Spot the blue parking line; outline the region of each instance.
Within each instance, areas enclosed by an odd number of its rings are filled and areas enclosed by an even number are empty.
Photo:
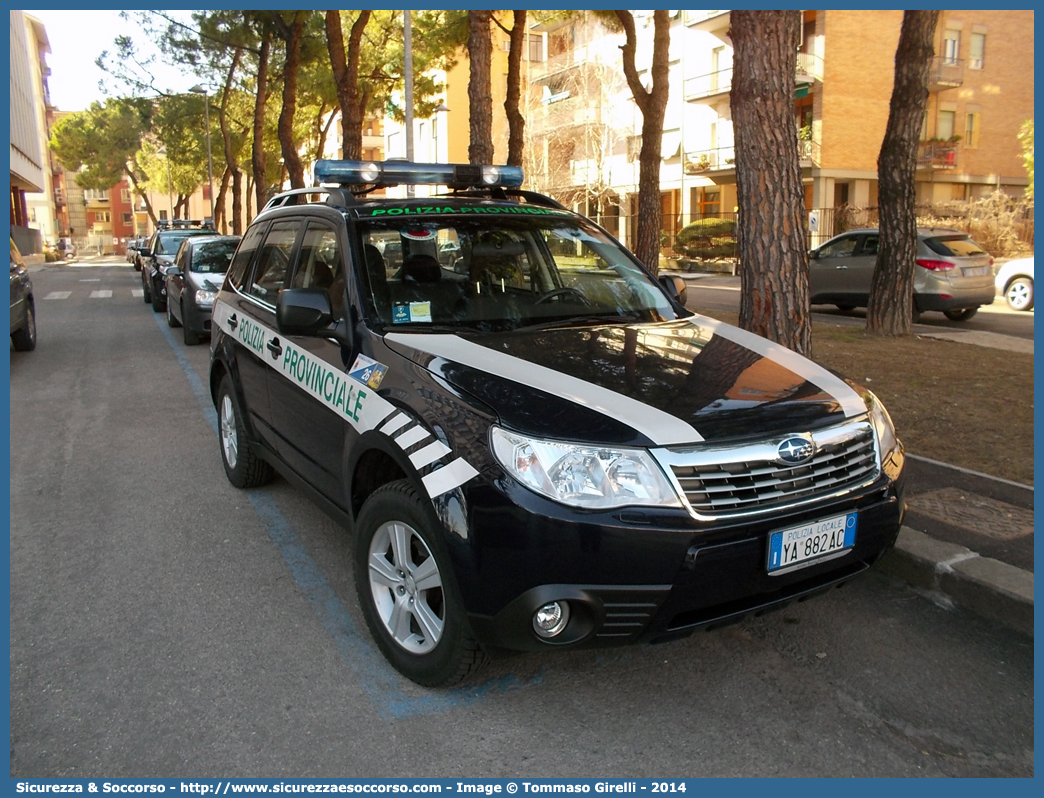
[[[327,581],[318,565],[299,541],[291,526],[279,509],[271,492],[262,488],[246,491],[251,503],[285,562],[295,582],[307,599],[344,660],[359,680],[363,691],[375,706],[379,716],[385,719],[400,719],[419,715],[434,714],[475,704],[487,696],[541,683],[543,679],[543,670],[525,684],[512,674],[481,684],[418,696],[409,696],[403,687],[408,684],[415,689],[421,689],[405,681],[372,646],[368,637],[363,635]],[[162,317],[156,314],[154,318],[172,350],[215,435],[218,431],[218,421],[209,390],[196,373]]]

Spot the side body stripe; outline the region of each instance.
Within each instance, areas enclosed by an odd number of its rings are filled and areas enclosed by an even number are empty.
[[[346,371],[335,367],[296,346],[286,337],[240,314],[235,329],[230,326],[229,318],[235,310],[220,300],[213,305],[212,322],[231,338],[254,351],[276,372],[343,417],[360,433],[376,429],[387,435],[404,451],[433,436],[419,424],[394,438],[395,433],[410,423],[411,418],[367,386],[348,377]],[[461,458],[456,458],[421,479],[430,497],[434,498],[464,484],[479,473],[474,467]],[[435,441],[409,456],[415,467],[423,468],[453,453],[448,447],[440,441]],[[282,354],[273,360],[264,343],[277,336],[283,348]]]

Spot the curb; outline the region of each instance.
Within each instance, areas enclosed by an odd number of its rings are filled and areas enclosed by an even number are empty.
[[[895,547],[880,560],[878,566],[883,572],[907,582],[950,604],[956,604],[984,617],[1001,623],[1033,638],[1034,600],[1034,574],[991,558],[985,558],[965,547],[941,541],[908,527],[902,526]]]

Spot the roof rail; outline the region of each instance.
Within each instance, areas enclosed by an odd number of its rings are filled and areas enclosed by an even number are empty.
[[[328,194],[326,204],[335,207],[346,208],[357,204],[353,195],[348,191],[339,187],[331,187],[315,186],[304,188],[292,189],[280,193],[272,197],[263,207],[262,211],[294,204],[290,202],[291,198],[312,194]]]
[[[532,191],[520,189],[504,188],[498,192],[490,189],[472,189],[452,192],[447,196],[462,197],[491,197],[495,199],[505,199],[509,197],[520,197],[529,203],[561,210],[569,210],[565,206],[551,197]]]

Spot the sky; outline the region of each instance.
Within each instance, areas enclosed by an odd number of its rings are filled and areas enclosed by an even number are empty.
[[[121,19],[119,11],[65,10],[54,11],[26,10],[26,13],[39,19],[45,26],[51,49],[46,58],[51,71],[48,83],[52,104],[61,111],[76,111],[84,109],[93,101],[103,102],[109,96],[126,96],[133,92],[95,65],[95,61],[103,51],[115,51],[114,40],[120,34],[133,35],[144,47],[148,45],[141,35],[141,30],[134,22]],[[184,91],[200,81],[195,76],[157,62],[153,70],[157,87],[169,91]],[[99,87],[99,81],[105,82],[110,94],[105,94]],[[167,12],[186,17],[188,12]],[[159,51],[150,48],[157,56]]]

